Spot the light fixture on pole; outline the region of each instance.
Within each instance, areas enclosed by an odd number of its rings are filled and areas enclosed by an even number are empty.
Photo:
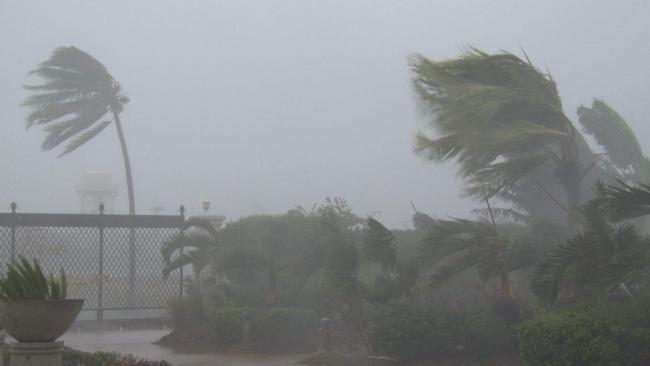
[[[210,201],[203,201],[202,203],[202,207],[205,213],[207,214],[208,210],[209,212],[210,206]]]

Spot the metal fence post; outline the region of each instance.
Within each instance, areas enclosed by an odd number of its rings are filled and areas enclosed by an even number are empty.
[[[98,283],[97,306],[97,321],[101,323],[104,319],[103,308],[103,293],[104,271],[104,224],[102,220],[99,226],[99,237],[98,270]],[[105,206],[102,202],[99,207],[99,212],[100,216],[104,216],[104,210]]]
[[[179,282],[180,292],[180,297],[183,298],[184,294],[184,278],[183,267],[182,265],[179,269],[179,278],[180,284]],[[185,220],[185,209],[183,205],[181,205],[179,211],[180,211],[181,221],[181,227],[179,228],[182,232],[184,226]],[[183,253],[183,249],[181,246],[180,252],[181,250],[181,256]]]
[[[16,202],[12,202],[10,206],[12,212],[11,237],[11,242],[10,255],[11,263],[15,263],[16,255],[16,224],[17,226],[16,213],[17,206]]]

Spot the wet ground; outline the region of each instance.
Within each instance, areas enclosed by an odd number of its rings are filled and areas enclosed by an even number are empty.
[[[302,354],[264,355],[254,354],[228,354],[214,353],[190,354],[176,353],[171,350],[151,344],[169,331],[161,330],[129,330],[127,331],[80,332],[70,332],[62,337],[65,345],[79,350],[92,352],[97,351],[104,351],[131,354],[137,357],[155,360],[165,360],[176,366],[278,366],[295,365],[297,360],[306,357]]]

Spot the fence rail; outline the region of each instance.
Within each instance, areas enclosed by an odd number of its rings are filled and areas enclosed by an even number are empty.
[[[140,215],[105,215],[101,206],[99,214],[60,214],[16,213],[16,205],[12,204],[12,213],[0,213],[0,269],[4,272],[6,265],[21,255],[31,258],[38,258],[45,271],[57,271],[63,267],[68,278],[69,297],[85,298],[84,310],[97,310],[97,320],[103,320],[103,310],[122,310],[164,308],[169,297],[183,295],[183,274],[181,269],[176,278],[170,277],[166,280],[162,277],[163,262],[160,253],[160,244],[171,235],[180,231],[184,222],[184,213],[181,206],[181,214],[176,216]]]

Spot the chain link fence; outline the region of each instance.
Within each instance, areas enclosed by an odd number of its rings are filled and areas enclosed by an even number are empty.
[[[165,280],[162,276],[163,261],[160,252],[160,246],[164,240],[181,229],[184,221],[183,213],[179,216],[79,214],[34,214],[14,213],[0,213],[0,272],[4,274],[7,264],[21,256],[38,259],[45,271],[58,273],[60,269],[64,270],[68,279],[68,297],[85,299],[84,310],[96,310],[98,320],[103,319],[103,310],[163,309],[171,297],[183,295],[183,271]]]

